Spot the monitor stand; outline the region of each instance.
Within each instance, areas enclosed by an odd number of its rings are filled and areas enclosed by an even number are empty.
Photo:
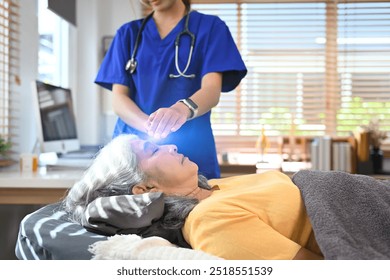
[[[65,153],[45,152],[39,153],[39,166],[45,166],[48,168],[68,168],[85,169],[89,167],[92,163],[97,154],[101,147],[102,146],[81,146],[81,150],[72,151]],[[39,144],[34,146],[34,152]]]

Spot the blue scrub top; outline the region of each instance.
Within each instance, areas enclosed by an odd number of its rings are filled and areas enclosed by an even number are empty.
[[[130,87],[130,96],[143,112],[150,114],[162,107],[169,107],[181,99],[190,97],[201,88],[201,81],[203,76],[211,72],[223,72],[222,92],[227,92],[236,88],[247,72],[245,65],[227,26],[219,17],[191,11],[189,22],[189,30],[195,34],[196,39],[191,62],[186,74],[196,74],[195,78],[170,78],[169,74],[178,74],[175,65],[175,40],[178,34],[184,29],[185,16],[164,39],[160,38],[155,22],[152,18],[148,20],[143,30],[136,56],[138,64],[135,72],[131,75],[125,70],[125,66],[130,58],[142,20],[136,20],[125,24],[119,28],[108,51],[105,56],[94,82],[107,89],[112,90],[112,84],[121,84]],[[176,132],[171,134],[165,139],[158,142],[160,144],[175,144],[178,148],[178,152],[185,155],[198,165],[200,173],[209,179],[221,177],[217,159],[215,143],[210,120],[210,112],[187,122]],[[190,36],[181,36],[179,51],[179,68],[183,71],[187,62],[190,46]],[[148,139],[148,135],[129,126],[118,118],[112,137],[125,133],[137,134],[141,139]]]

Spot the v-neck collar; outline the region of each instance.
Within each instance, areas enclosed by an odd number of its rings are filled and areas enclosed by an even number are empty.
[[[146,30],[152,37],[155,42],[168,43],[169,43],[176,39],[177,35],[183,30],[184,30],[184,26],[186,17],[186,15],[182,17],[182,18],[172,30],[163,38],[161,38],[157,28],[157,26],[152,16],[146,25]]]

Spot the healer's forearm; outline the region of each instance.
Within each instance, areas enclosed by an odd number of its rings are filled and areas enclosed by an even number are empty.
[[[142,132],[146,132],[146,125],[145,125],[147,121],[149,116],[142,111],[134,102],[134,101],[129,98],[128,93],[128,88],[124,86],[118,85],[114,85],[113,90],[112,106],[114,111],[125,123],[134,128]]]
[[[198,105],[198,117],[210,111],[214,107],[218,105],[220,97],[222,84],[222,73],[210,73],[205,75],[203,79],[201,88],[190,97],[192,101]]]

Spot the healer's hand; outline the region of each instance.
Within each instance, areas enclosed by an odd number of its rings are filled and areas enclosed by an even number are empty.
[[[169,133],[177,131],[186,121],[190,113],[189,109],[182,103],[178,102],[168,108],[160,108],[150,115],[146,125],[147,125],[146,130],[148,133],[148,135],[156,139],[166,138],[169,134]]]

